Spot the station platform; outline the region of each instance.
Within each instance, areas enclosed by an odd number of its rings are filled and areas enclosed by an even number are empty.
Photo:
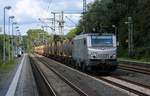
[[[1,96],[39,96],[37,88],[32,72],[32,70],[28,56],[28,54],[24,54],[21,58],[20,62],[17,63],[19,63],[16,69],[15,74],[14,74],[12,79],[8,81],[10,81],[8,88],[6,88],[2,91],[6,91],[2,93],[4,94],[2,95],[0,95]]]

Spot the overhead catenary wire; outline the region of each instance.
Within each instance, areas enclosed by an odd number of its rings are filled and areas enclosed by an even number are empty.
[[[83,9],[80,9],[80,10],[65,10],[63,11],[63,14],[68,14],[69,15],[71,14],[71,15],[77,14],[77,15],[80,14],[81,16],[78,17],[81,17],[83,14],[86,14],[87,9],[86,9],[87,2],[88,0],[84,0],[82,1],[83,2]],[[48,7],[47,7],[48,13],[51,13],[52,12],[52,10],[49,9],[52,9],[52,6],[58,3],[57,2],[54,3],[54,1],[53,0],[50,0],[48,1]],[[55,10],[55,11],[53,10],[53,13],[55,13],[55,14],[62,14],[62,11],[59,10],[59,11],[57,11]],[[70,19],[70,20],[68,19],[71,22],[76,25],[75,26],[77,26],[77,23],[75,23],[73,20]],[[83,28],[86,29],[86,27]],[[59,24],[61,24],[58,22]],[[94,12],[95,15],[95,12]],[[53,23],[54,23],[54,20]],[[56,20],[56,21],[58,21]],[[86,24],[85,25],[86,26]],[[53,4],[52,4],[53,3]],[[57,16],[56,16],[57,17]],[[55,18],[56,19],[56,18]],[[54,29],[55,29],[55,28]]]
[[[76,23],[71,19],[67,16],[65,16],[66,18],[76,26],[77,26],[77,23]]]
[[[52,4],[53,0],[50,0],[48,6],[47,10],[49,13],[50,9],[50,8]]]

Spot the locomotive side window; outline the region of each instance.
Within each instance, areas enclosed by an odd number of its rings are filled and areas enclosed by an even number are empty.
[[[86,45],[86,39],[84,39],[84,45]]]
[[[74,43],[72,40],[71,42],[72,46]]]

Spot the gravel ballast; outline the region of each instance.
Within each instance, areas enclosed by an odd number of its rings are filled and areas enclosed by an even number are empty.
[[[90,96],[128,96],[133,95],[133,94],[117,87],[113,86],[109,86],[109,84],[104,83],[97,80],[93,78],[89,78],[89,76],[88,75],[77,71],[73,69],[69,68],[62,64],[48,58],[41,56],[40,57],[40,58],[44,59],[48,62],[50,63],[47,63],[58,71],[69,80],[77,86],[79,87]]]

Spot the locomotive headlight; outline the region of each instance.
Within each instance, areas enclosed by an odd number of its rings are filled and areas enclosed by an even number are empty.
[[[95,58],[96,58],[97,54],[96,52],[89,52],[89,56]]]
[[[113,59],[115,59],[116,58],[116,54],[114,54],[110,57]]]

